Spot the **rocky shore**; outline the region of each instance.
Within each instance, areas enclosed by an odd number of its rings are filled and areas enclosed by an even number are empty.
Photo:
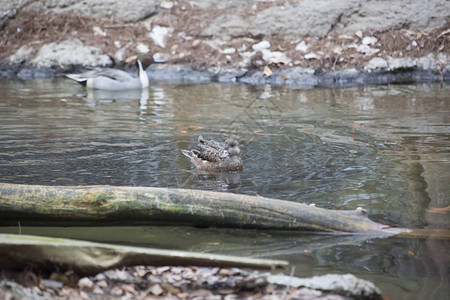
[[[25,79],[60,76],[64,72],[75,71],[84,67],[105,66],[126,68],[138,54],[151,52],[157,58],[166,60],[168,64],[151,67],[148,71],[151,80],[199,83],[219,81],[282,85],[298,88],[317,86],[337,86],[407,82],[450,81],[450,2],[439,0],[424,1],[404,0],[382,1],[345,0],[341,1],[309,0],[298,1],[262,0],[257,1],[219,0],[170,1],[132,0],[124,1],[64,0],[60,1],[42,0],[0,0],[0,27],[2,34],[0,45],[0,77],[14,77]]]
[[[309,278],[301,278],[280,274],[263,273],[256,271],[249,272],[241,269],[237,269],[194,267],[151,267],[137,266],[123,269],[115,269],[106,271],[90,277],[80,277],[70,271],[64,273],[54,272],[49,275],[36,274],[29,270],[15,273],[1,273],[0,290],[0,298],[5,299],[197,299],[219,300],[224,299],[264,299],[268,300],[283,299],[302,299],[306,300],[323,299],[333,299],[338,300],[353,299],[382,300],[381,291],[372,283],[349,274],[331,274]]]

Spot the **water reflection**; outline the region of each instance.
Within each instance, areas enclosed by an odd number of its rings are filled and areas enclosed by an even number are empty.
[[[96,228],[89,230],[72,229],[72,234],[60,228],[46,230],[42,228],[30,229],[35,233],[83,238],[104,241],[211,252],[284,258],[296,264],[297,276],[315,275],[330,272],[350,272],[376,282],[391,298],[406,298],[425,295],[445,296],[444,291],[449,289],[449,239],[435,237],[449,234],[450,221],[445,209],[450,206],[450,102],[448,85],[401,85],[336,89],[290,90],[268,86],[251,87],[240,85],[152,86],[147,92],[96,94],[91,95],[82,88],[64,80],[37,80],[30,82],[0,83],[0,175],[2,182],[52,185],[86,185],[99,184],[193,188],[251,194],[315,204],[320,207],[339,209],[366,208],[371,219],[396,226],[420,227],[431,231],[429,235],[416,239],[399,238],[361,240],[336,236],[287,235],[279,233],[176,228],[125,228],[121,231]],[[239,140],[243,152],[244,172],[235,174],[205,175],[194,173],[189,162],[179,151],[195,144],[199,134],[221,140],[231,136]]]

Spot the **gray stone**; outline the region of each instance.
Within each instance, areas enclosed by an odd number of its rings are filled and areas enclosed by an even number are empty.
[[[31,64],[37,67],[50,67],[57,66],[62,67],[74,65],[91,66],[110,66],[112,62],[109,56],[100,53],[100,49],[90,46],[84,46],[80,40],[76,39],[67,39],[60,42],[55,42],[43,45],[40,49],[35,57],[31,60]]]
[[[295,287],[299,287],[301,286],[319,290],[332,291],[335,293],[350,296],[353,298],[374,299],[381,299],[381,291],[371,282],[358,278],[351,274],[329,274],[321,276],[315,276],[311,278],[301,278],[293,277],[282,274],[273,275],[269,273],[266,278],[269,283],[283,285],[287,285]]]
[[[160,5],[161,1],[153,0],[122,0],[124,1],[106,0],[38,0],[27,7],[30,9],[42,9],[46,11],[54,13],[69,12],[75,13],[81,15],[87,15],[105,18],[111,18],[120,19],[127,22],[136,22],[144,19],[156,14],[161,10]]]
[[[438,68],[438,63],[434,57],[434,56],[431,52],[430,54],[424,57],[418,58],[416,62],[418,66],[419,67],[425,70],[434,70]]]
[[[14,54],[9,57],[9,62],[14,64],[15,63],[20,63],[28,61],[35,53],[36,51],[32,46],[26,45],[24,45],[18,49]]]
[[[291,5],[287,4],[283,6],[275,6],[262,11],[249,19],[251,24],[250,33],[255,36],[259,35],[266,36],[279,35],[294,39],[305,36],[325,37],[334,28],[336,23],[344,16],[349,16],[353,13],[356,13],[360,1],[356,0],[343,0],[339,1],[317,0],[307,0]]]
[[[387,59],[388,65],[389,70],[411,69],[417,67],[417,63],[415,59],[409,57],[399,58],[393,58],[389,56]]]
[[[306,44],[305,41],[302,41],[296,45],[295,50],[303,52],[305,52],[309,49],[309,45]]]
[[[364,68],[365,70],[370,71],[378,69],[384,69],[388,67],[388,64],[386,60],[382,58],[378,57],[375,57],[371,59]]]
[[[450,16],[450,1],[434,0],[421,1],[413,0],[397,0],[383,1],[378,0],[374,1],[360,1],[357,11],[352,14],[347,14],[343,15],[339,23],[336,27],[337,31],[352,33],[361,30],[371,29],[378,30],[385,30],[407,28],[411,30],[428,31],[443,26],[447,21]]]
[[[334,30],[340,33],[352,33],[368,29],[382,30],[397,29],[405,27],[415,30],[430,30],[443,26],[450,16],[450,1],[434,0],[427,1],[405,0],[397,0],[387,1],[377,0],[373,1],[353,0],[331,1],[325,0],[305,0],[297,3],[274,6],[268,8],[246,18],[239,14],[243,9],[248,8],[247,4],[240,5],[233,1],[228,8],[230,12],[227,16],[220,16],[209,24],[205,24],[205,28],[202,33],[203,36],[213,36],[224,39],[250,35],[261,38],[277,35],[293,39],[297,39],[304,36],[324,37]]]
[[[244,19],[237,15],[234,15],[228,18],[224,16],[219,16],[200,33],[200,36],[206,37],[213,36],[218,37],[223,40],[229,40],[232,38],[242,37],[247,36],[250,26],[247,20]]]

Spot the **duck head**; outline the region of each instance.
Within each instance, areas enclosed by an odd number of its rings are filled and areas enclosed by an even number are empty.
[[[239,144],[236,140],[232,139],[227,139],[224,143],[226,151],[230,157],[235,156],[239,156],[240,154],[240,149]]]

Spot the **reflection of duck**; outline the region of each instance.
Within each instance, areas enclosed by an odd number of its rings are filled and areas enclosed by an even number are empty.
[[[95,69],[79,74],[66,74],[65,76],[75,81],[88,88],[106,90],[120,90],[143,89],[149,87],[149,80],[145,69],[153,63],[163,63],[163,61],[155,61],[152,56],[148,55],[137,57],[136,61],[137,73],[138,77],[134,77],[128,73],[122,70],[107,68],[99,69]]]
[[[244,168],[240,157],[240,152],[239,143],[233,139],[227,139],[224,143],[220,143],[213,140],[206,140],[200,135],[198,139],[197,149],[190,150],[182,150],[183,154],[191,159],[191,161],[197,170],[208,172],[227,172],[240,171]]]

